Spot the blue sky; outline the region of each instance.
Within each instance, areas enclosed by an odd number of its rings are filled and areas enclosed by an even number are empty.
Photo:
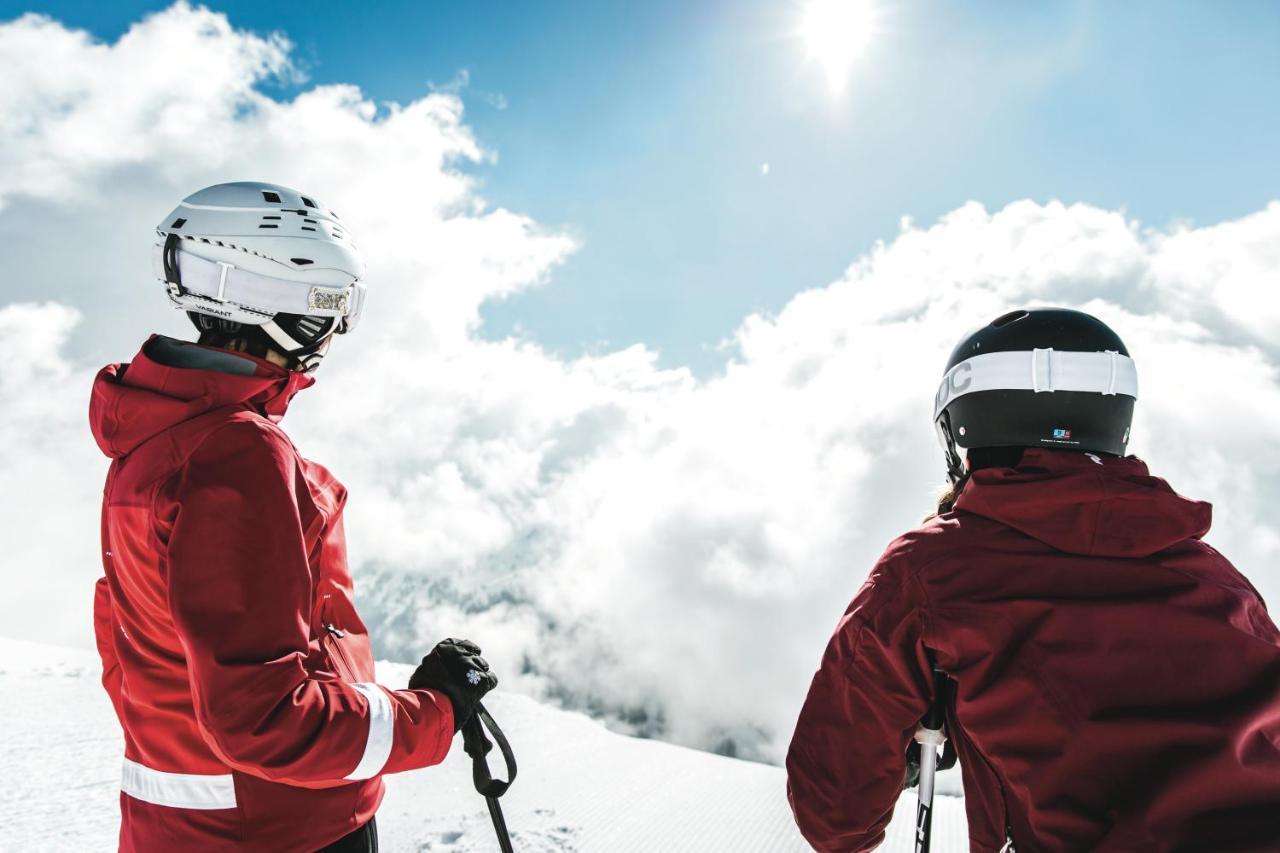
[[[487,199],[575,233],[583,246],[544,288],[486,307],[486,335],[499,337],[516,328],[564,356],[643,342],[661,351],[663,364],[712,371],[724,358],[714,347],[751,311],[775,311],[797,291],[827,283],[877,239],[891,239],[903,215],[925,224],[972,198],[994,208],[1018,198],[1075,200],[1125,211],[1149,225],[1216,222],[1262,208],[1280,187],[1280,5],[1265,2],[967,3],[881,2],[881,30],[835,98],[795,34],[802,4],[793,0],[711,0],[695,3],[655,0],[632,4],[588,2],[211,3],[239,28],[287,33],[312,83],[355,82],[375,99],[406,101],[467,71],[467,121],[499,159],[478,169]],[[39,10],[109,41],[161,2],[47,2]],[[0,17],[11,18],[32,6],[3,2]]]
[[[9,564],[42,569],[8,574],[0,618],[7,634],[91,645],[84,601],[101,571],[97,540],[104,459],[85,428],[86,396],[102,363],[130,357],[144,333],[193,334],[148,268],[154,224],[185,190],[230,178],[283,176],[340,206],[372,262],[369,315],[328,357],[316,388],[296,399],[286,426],[307,457],[322,461],[347,484],[352,565],[386,597],[365,619],[402,660],[441,635],[480,638],[507,688],[588,708],[619,721],[665,720],[664,738],[779,760],[818,653],[848,600],[889,541],[926,514],[945,475],[929,416],[944,358],[963,330],[1029,302],[1087,308],[1117,329],[1138,361],[1142,385],[1132,448],[1181,493],[1214,502],[1212,545],[1234,560],[1274,606],[1280,599],[1280,299],[1280,195],[1277,191],[1278,12],[1270,5],[884,4],[884,27],[836,97],[797,37],[797,5],[739,3],[415,6],[413,11],[344,12],[342,4],[262,4],[268,11],[172,7],[156,17],[122,2],[45,9],[57,20],[0,24],[0,249],[9,270],[0,291],[0,532]],[[289,33],[311,82],[268,86],[281,103],[257,109],[260,69],[289,64],[272,30]],[[377,121],[328,83],[359,84],[370,98],[416,104],[397,121]],[[451,102],[421,96],[469,71],[462,124]],[[530,216],[493,215],[454,169],[474,172],[488,201]],[[703,375],[656,370],[637,340]],[[674,671],[649,650],[659,635],[689,664]],[[496,163],[472,163],[464,130],[500,154]],[[509,292],[518,295],[487,310],[486,340],[470,325],[478,306]],[[712,345],[741,327],[732,370]],[[503,339],[518,324],[553,353]],[[901,216],[935,227],[897,236]],[[562,266],[568,232],[584,247]],[[62,26],[92,28],[96,46]],[[1136,232],[1119,210],[1153,227]]]

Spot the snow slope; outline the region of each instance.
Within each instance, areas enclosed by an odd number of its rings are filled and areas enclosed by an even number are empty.
[[[783,770],[613,733],[586,717],[541,705],[522,696],[498,693],[485,703],[510,737],[520,765],[519,779],[503,802],[517,851],[628,851],[772,853],[808,850],[796,831],[785,798]],[[0,771],[8,782],[0,788],[0,848],[28,851],[96,851],[113,849],[118,826],[118,797],[122,741],[111,707],[98,683],[99,667],[95,653],[0,638]],[[458,744],[441,767],[388,777],[388,796],[377,817],[384,851],[489,851],[497,849],[484,801],[471,788],[469,761]],[[935,851],[968,849],[962,799],[943,795],[936,804]],[[901,799],[883,850],[911,850],[914,794]],[[393,686],[406,683],[410,667],[379,662],[379,681]],[[943,788],[956,789],[958,780],[948,779]]]

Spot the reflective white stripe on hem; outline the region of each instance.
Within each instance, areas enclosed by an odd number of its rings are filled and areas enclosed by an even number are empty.
[[[232,775],[203,775],[163,772],[146,767],[124,758],[121,788],[124,793],[136,799],[158,805],[179,808],[204,810],[237,808],[237,804]]]
[[[368,703],[369,717],[369,731],[363,755],[355,770],[345,778],[349,780],[360,780],[372,778],[380,773],[390,757],[393,739],[394,723],[391,701],[382,688],[374,683],[353,683],[353,687],[364,696]]]

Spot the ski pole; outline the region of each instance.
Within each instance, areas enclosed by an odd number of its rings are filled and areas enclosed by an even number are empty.
[[[499,800],[516,778],[517,768],[512,750],[505,736],[483,704],[477,704],[474,715],[463,727],[464,750],[473,761],[473,779],[477,792],[484,796],[502,853],[514,853]],[[486,727],[496,742],[506,764],[507,780],[494,780],[491,774],[486,757],[494,745],[485,734]]]
[[[919,796],[916,826],[916,853],[930,853],[934,786],[938,753],[946,739],[944,732],[946,683],[946,677],[940,670],[934,670],[935,684],[934,701],[915,734],[915,741],[920,744],[921,753],[920,760]]]

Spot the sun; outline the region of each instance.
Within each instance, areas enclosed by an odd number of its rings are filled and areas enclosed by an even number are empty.
[[[837,94],[843,90],[853,64],[865,51],[871,42],[877,28],[877,11],[874,0],[808,0],[803,9],[799,32],[804,41],[810,58],[822,67],[831,93]]]

